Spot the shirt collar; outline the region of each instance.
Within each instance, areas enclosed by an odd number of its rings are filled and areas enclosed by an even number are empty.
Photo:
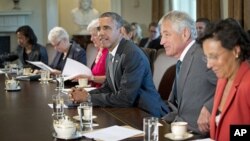
[[[119,42],[111,52],[108,52],[113,56],[115,56],[116,53],[119,45]]]
[[[183,51],[179,59],[180,61],[184,61],[183,60],[186,54],[191,47],[195,42],[195,40],[194,40],[192,41],[191,41]]]

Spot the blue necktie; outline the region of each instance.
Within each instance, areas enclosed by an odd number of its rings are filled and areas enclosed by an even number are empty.
[[[179,59],[176,64],[176,73],[174,87],[174,97],[177,105],[178,102],[177,101],[177,84],[179,76],[179,73],[181,65],[181,63],[182,63]]]
[[[176,64],[176,79],[178,80],[180,68],[181,66],[181,62],[182,63],[179,59]]]

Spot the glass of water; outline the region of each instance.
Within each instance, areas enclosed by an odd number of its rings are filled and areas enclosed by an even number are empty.
[[[58,118],[59,119],[63,117],[64,115],[64,101],[63,97],[59,94],[54,94],[53,96],[52,94],[53,109],[53,114],[52,114],[53,116]]]
[[[77,108],[80,121],[80,123],[81,129],[86,130],[91,130],[92,128],[92,103],[90,102],[82,102],[84,103],[80,103],[80,104]]]
[[[143,120],[143,125],[144,137],[144,141],[158,141],[158,118],[156,117],[144,117]]]
[[[64,78],[62,74],[57,74],[56,77],[57,86],[57,90],[62,91],[64,88]]]
[[[41,83],[44,84],[48,84],[48,82],[50,78],[50,71],[46,70],[41,70]]]

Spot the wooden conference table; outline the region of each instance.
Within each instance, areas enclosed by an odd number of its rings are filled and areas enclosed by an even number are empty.
[[[47,141],[58,140],[53,137],[52,134],[54,131],[52,123],[52,109],[48,105],[48,103],[52,103],[51,98],[52,94],[56,93],[55,89],[56,85],[55,83],[41,84],[37,81],[20,81],[21,89],[20,91],[16,91],[10,92],[5,90],[5,78],[3,74],[0,74],[0,141]],[[137,108],[94,108],[92,113],[98,117],[93,121],[99,124],[99,126],[93,128],[96,129],[108,127],[114,125],[128,125],[132,127],[137,129],[142,130],[143,126],[143,117],[151,116],[143,111]],[[159,141],[169,140],[164,137],[164,134],[169,133],[170,129],[169,124],[162,122],[163,126],[159,126]],[[77,115],[77,110],[73,108],[69,109],[65,109],[65,114],[71,117]],[[135,141],[143,141],[143,137],[143,136],[126,139],[124,140]],[[80,138],[82,139],[77,139],[83,141],[88,139]]]

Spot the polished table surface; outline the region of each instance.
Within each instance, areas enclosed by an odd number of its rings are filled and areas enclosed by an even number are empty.
[[[51,98],[53,94],[57,93],[55,90],[57,84],[53,83],[45,84],[41,84],[37,81],[20,81],[21,89],[20,91],[14,91],[10,92],[5,90],[5,83],[4,85],[5,78],[3,74],[0,74],[0,141],[45,141],[58,140],[53,138],[52,134],[54,131],[52,124],[52,109],[48,105],[48,103],[52,103]],[[143,126],[143,117],[151,116],[143,111],[137,108],[94,108],[92,113],[98,117],[94,119],[94,122],[99,124],[99,126],[93,128],[96,129],[108,127],[114,125],[122,125],[120,126],[128,125],[132,127],[137,129],[142,130]],[[159,127],[159,141],[169,140],[164,137],[164,133],[165,134],[170,132],[170,128],[168,123],[160,122],[164,125]],[[71,117],[77,115],[77,110],[73,108],[69,109],[65,109],[65,114]],[[139,137],[126,139],[124,140],[135,141],[142,141],[144,137]],[[87,140],[82,138],[77,140]]]

